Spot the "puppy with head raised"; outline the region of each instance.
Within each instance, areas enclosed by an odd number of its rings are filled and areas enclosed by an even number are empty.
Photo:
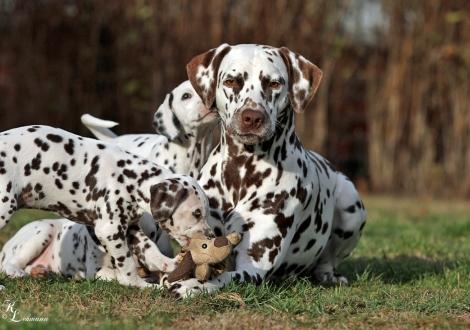
[[[98,119],[89,115],[82,116],[82,121],[99,139],[115,143],[122,148],[150,159],[158,164],[168,166],[172,172],[197,176],[200,168],[207,157],[211,147],[212,129],[218,117],[217,112],[207,110],[189,82],[186,81],[173,90],[167,97],[154,116],[154,126],[159,134],[138,134],[117,136],[109,129],[118,123]],[[94,242],[95,235],[93,229],[65,219],[57,221],[45,219],[33,222],[26,225],[7,242],[0,253],[0,265],[2,270],[12,277],[22,276],[36,272],[50,271],[59,273],[67,277],[78,275],[85,278],[115,278],[115,273],[107,254],[100,250],[100,242]],[[169,235],[158,226],[146,212],[137,225],[133,224],[128,231],[127,238],[134,252],[142,258],[150,260],[155,259],[155,263],[165,265],[159,261],[159,256],[149,254],[150,250],[133,245],[137,241],[146,244],[148,238],[157,244],[159,250],[167,257],[173,257],[173,251],[170,244]],[[146,236],[141,236],[141,231],[135,231],[140,227]]]
[[[138,276],[135,263],[126,241],[126,235],[132,224],[136,223],[144,212],[150,213],[156,222],[183,246],[187,245],[194,234],[199,233],[210,236],[212,232],[206,222],[208,204],[205,195],[194,179],[186,175],[178,175],[139,156],[130,154],[115,145],[81,137],[56,128],[44,126],[27,126],[0,133],[0,229],[6,225],[15,211],[21,208],[34,208],[52,211],[72,221],[94,227],[97,238],[109,256],[116,273],[116,278],[121,284],[145,287],[150,285]],[[155,244],[146,238],[145,234],[137,227],[134,234],[134,252],[149,270],[164,270],[169,271],[175,268],[176,261],[162,255]]]
[[[200,169],[205,162],[212,148],[212,131],[218,120],[218,114],[213,107],[206,108],[189,81],[185,81],[167,95],[163,103],[156,112],[154,116],[153,125],[158,134],[133,134],[118,136],[108,129],[118,123],[98,119],[88,114],[82,116],[82,122],[98,139],[115,143],[123,149],[146,158],[155,163],[163,166],[175,173],[187,174],[195,178],[199,175]]]
[[[293,114],[303,112],[319,86],[322,74],[321,70],[303,57],[287,49],[260,45],[242,45],[230,46],[226,44],[194,58],[187,66],[189,80],[208,108],[216,104],[221,120],[221,142],[212,152],[203,168],[198,180],[209,198],[210,210],[209,222],[217,237],[233,231],[241,232],[244,237],[234,251],[235,269],[202,284],[190,279],[173,285],[170,290],[180,298],[204,288],[209,291],[229,283],[232,279],[257,283],[275,276],[307,276],[324,283],[346,283],[347,279],[336,273],[336,267],[357,245],[366,221],[366,213],[362,202],[352,183],[343,175],[335,171],[324,158],[304,148],[295,131]]]

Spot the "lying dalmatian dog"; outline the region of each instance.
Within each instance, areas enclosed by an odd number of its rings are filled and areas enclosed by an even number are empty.
[[[234,252],[235,269],[202,284],[192,279],[174,284],[169,288],[177,298],[202,290],[213,291],[216,287],[221,287],[233,280],[258,283],[275,276],[308,276],[322,283],[347,283],[347,279],[335,272],[336,267],[357,245],[366,221],[366,211],[354,185],[343,175],[335,171],[324,158],[304,148],[295,131],[294,122],[294,112],[301,113],[313,97],[321,80],[322,72],[305,58],[287,49],[260,45],[243,45],[231,46],[225,44],[196,57],[187,66],[188,76],[193,86],[208,108],[216,105],[221,118],[221,142],[212,152],[202,170],[198,181],[209,198],[210,210],[209,223],[217,236],[237,231],[243,234],[243,239]]]
[[[152,286],[138,276],[135,263],[126,241],[126,234],[131,231],[133,254],[151,271],[171,271],[177,264],[176,260],[165,257],[139,227],[133,225],[146,212],[151,214],[154,220],[182,246],[187,246],[192,236],[198,232],[211,237],[212,233],[206,222],[208,207],[207,198],[194,179],[186,175],[178,175],[139,156],[130,154],[113,144],[80,137],[62,130],[45,126],[30,126],[10,130],[0,134],[0,229],[6,225],[15,211],[21,208],[36,208],[54,212],[75,222],[94,227],[97,239],[109,256],[115,271],[115,277],[121,284],[145,287]],[[105,268],[101,274],[97,260],[86,260],[88,271],[106,279],[107,275]]]
[[[9,240],[5,244],[0,254],[0,270],[11,278],[21,277],[31,275],[43,275],[49,272],[59,273],[68,278],[80,277],[88,279],[98,277],[105,280],[116,279],[116,274],[110,256],[100,249],[100,245],[95,244],[94,238],[88,234],[87,226],[64,219],[46,219],[34,221],[24,226]],[[163,236],[162,230],[155,231],[154,220],[148,212],[144,214],[139,221],[139,226],[148,238],[157,244],[158,249],[167,257],[173,257],[168,235]],[[135,260],[137,264],[140,260]]]
[[[184,173],[196,178],[199,174],[200,169],[205,162],[212,148],[212,131],[219,118],[215,108],[207,109],[189,81],[185,81],[166,96],[165,100],[154,115],[153,125],[158,134],[133,134],[118,136],[108,129],[117,125],[115,122],[102,120],[87,114],[83,115],[81,121],[98,139],[115,143],[123,149],[146,158],[155,163],[163,166],[175,173]]]

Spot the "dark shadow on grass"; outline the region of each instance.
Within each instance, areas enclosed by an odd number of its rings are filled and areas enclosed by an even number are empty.
[[[456,260],[444,259],[431,260],[414,256],[402,255],[392,258],[383,257],[363,258],[348,258],[341,263],[337,270],[341,274],[347,278],[350,284],[360,281],[365,276],[367,281],[376,278],[386,284],[402,284],[417,280],[425,276],[442,276],[444,272],[458,267]],[[285,289],[296,285],[296,281],[292,279],[280,278],[273,278],[263,283],[275,290]],[[28,280],[44,282],[50,281],[55,282],[66,282],[70,280],[56,274],[51,274],[43,278],[37,279],[25,278]],[[14,286],[16,281],[23,281],[26,279],[10,279],[3,274],[0,274],[0,285],[10,286]],[[319,285],[315,281],[310,282]],[[234,288],[235,292],[239,289]]]
[[[338,272],[347,277],[350,283],[354,283],[366,273],[369,279],[376,278],[380,278],[384,283],[391,284],[401,284],[422,278],[423,276],[432,275],[438,276],[444,274],[444,270],[453,270],[456,266],[456,261],[445,259],[432,260],[413,256],[402,255],[392,258],[385,257],[381,258],[376,257],[372,258],[359,258],[347,259],[342,262],[338,268]]]

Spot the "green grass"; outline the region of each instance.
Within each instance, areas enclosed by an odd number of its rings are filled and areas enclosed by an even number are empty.
[[[203,295],[180,302],[175,301],[164,292],[123,287],[115,282],[67,280],[59,276],[11,280],[0,274],[0,282],[8,289],[0,293],[0,315],[11,316],[11,311],[7,314],[5,300],[15,301],[18,317],[48,317],[48,322],[24,322],[14,323],[0,318],[0,329],[76,329],[87,328],[110,329],[147,329],[164,328],[187,329],[339,329],[465,329],[470,323],[470,203],[461,202],[375,197],[366,197],[364,202],[368,210],[368,222],[359,245],[341,265],[339,271],[348,277],[351,285],[338,287],[319,286],[302,279],[269,281],[258,287],[248,284],[231,284],[214,296]],[[0,232],[0,245],[7,240],[20,226],[37,215],[34,211],[21,211],[8,227]]]

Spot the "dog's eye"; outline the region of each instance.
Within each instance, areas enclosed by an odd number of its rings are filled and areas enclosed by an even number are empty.
[[[185,100],[191,98],[191,94],[187,93],[184,93],[182,96],[181,100]]]
[[[202,244],[202,248],[205,249],[207,248],[207,244],[203,243],[205,244]]]
[[[196,209],[193,213],[194,217],[198,220],[201,218],[202,214],[201,210],[200,209]]]
[[[236,81],[233,79],[228,79],[224,81],[224,85],[228,87],[234,87],[236,85]]]
[[[280,83],[276,81],[272,81],[271,83],[270,81],[270,88],[274,89],[278,89],[280,87]]]

